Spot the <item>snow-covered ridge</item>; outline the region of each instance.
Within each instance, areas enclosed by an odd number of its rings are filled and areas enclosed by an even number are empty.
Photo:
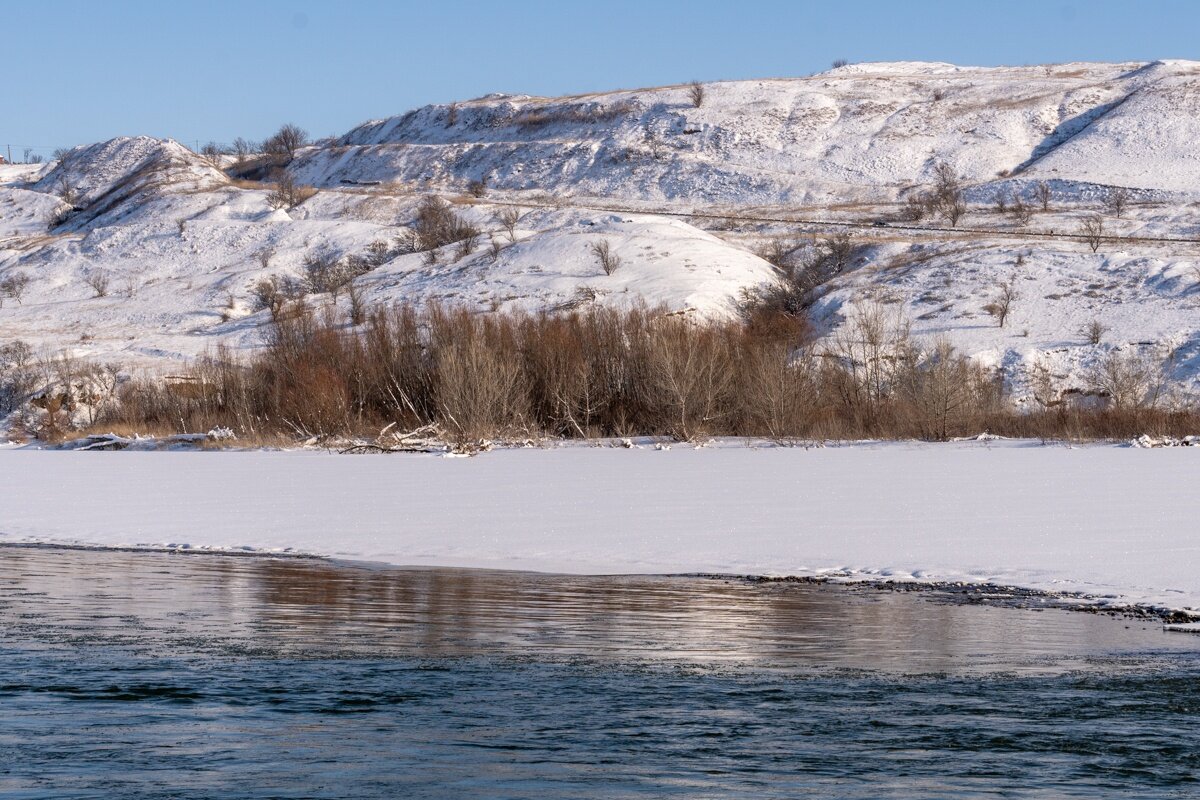
[[[910,62],[850,65],[806,78],[706,83],[702,105],[695,108],[686,85],[551,99],[501,95],[453,104],[433,105],[357,127],[330,147],[310,150],[294,168],[299,178],[322,186],[343,181],[486,181],[500,189],[537,189],[558,194],[757,203],[886,197],[927,178],[935,161],[949,162],[971,182],[986,182],[1015,173],[1024,178],[1098,182],[1149,190],[1193,192],[1200,184],[1200,162],[1192,144],[1200,135],[1200,62],[1167,62],[984,68]]]

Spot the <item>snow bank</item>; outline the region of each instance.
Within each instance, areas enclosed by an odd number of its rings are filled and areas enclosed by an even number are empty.
[[[1193,448],[1049,447],[1018,443],[902,444],[820,448],[674,447],[668,450],[570,447],[492,452],[472,459],[431,456],[344,456],[307,452],[108,453],[0,450],[0,542],[68,542],[110,546],[178,546],[300,551],[403,565],[451,566],[580,573],[664,573],[847,574],[901,579],[989,581],[1049,591],[1086,592],[1109,602],[1200,609],[1200,538],[1194,491],[1200,477],[1200,452]]]

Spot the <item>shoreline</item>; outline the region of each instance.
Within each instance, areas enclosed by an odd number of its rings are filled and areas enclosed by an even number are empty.
[[[310,451],[125,452],[104,456],[72,451],[0,449],[0,545],[40,545],[313,558],[395,566],[491,569],[566,574],[704,574],[781,579],[865,581],[900,586],[928,584],[1010,587],[1086,601],[1100,609],[1127,608],[1200,615],[1200,537],[1195,532],[1196,509],[1188,502],[1200,476],[1200,463],[1189,448],[1043,445],[1032,441],[993,440],[942,444],[862,443],[821,448],[755,447],[723,440],[704,447],[645,445],[503,449],[466,459],[417,454],[346,456]]]
[[[0,542],[0,551],[18,549],[170,555],[243,559],[249,558],[320,562],[345,569],[391,571],[454,571],[585,578],[651,577],[665,580],[694,579],[762,585],[804,585],[827,586],[848,591],[914,592],[932,597],[938,601],[964,605],[976,604],[1016,610],[1055,609],[1146,621],[1156,620],[1162,623],[1164,631],[1200,632],[1200,614],[1165,607],[1114,603],[1084,593],[1054,592],[998,583],[932,580],[908,581],[862,575],[783,575],[779,576],[702,573],[664,573],[588,574],[425,565],[418,566],[335,558],[315,553],[195,547],[149,546],[115,546],[32,541],[28,542]]]

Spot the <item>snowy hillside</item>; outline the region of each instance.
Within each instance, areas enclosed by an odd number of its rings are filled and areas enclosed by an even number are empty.
[[[306,183],[331,186],[343,181],[401,181],[416,185],[485,179],[494,187],[568,194],[733,203],[811,202],[890,198],[899,190],[928,179],[935,160],[950,163],[971,182],[987,182],[1011,173],[1027,178],[1115,183],[1133,188],[1195,191],[1200,177],[1200,156],[1191,145],[1200,137],[1200,62],[1157,62],[1150,64],[1069,64],[1049,67],[967,68],[943,64],[907,63],[852,65],[804,79],[715,82],[703,85],[703,102],[696,108],[686,86],[551,99],[501,95],[450,105],[428,106],[401,116],[363,124],[327,148],[309,151],[294,168]]]
[[[853,256],[822,285],[813,312],[822,330],[836,337],[853,309],[869,299],[903,312],[920,338],[946,337],[961,350],[1002,369],[1012,386],[1029,395],[1033,372],[1048,373],[1058,390],[1086,390],[1086,372],[1112,351],[1141,353],[1163,363],[1177,386],[1200,391],[1200,110],[1200,62],[1168,62],[992,68],[913,63],[851,65],[806,78],[707,83],[699,104],[690,85],[552,99],[504,95],[424,108],[359,126],[338,140],[304,148],[286,170],[298,185],[317,187],[316,194],[272,203],[271,185],[243,179],[174,142],[135,136],[77,148],[56,164],[0,166],[0,344],[21,338],[40,350],[163,370],[223,343],[244,349],[260,344],[270,312],[255,305],[255,285],[269,279],[300,282],[313,262],[358,264],[354,286],[366,301],[459,302],[483,312],[505,309],[552,310],[645,301],[700,317],[733,317],[749,293],[784,274],[762,257],[772,248],[803,254],[830,234],[848,233]],[[410,245],[419,207],[431,194],[445,199],[456,217],[482,231],[473,241],[415,253]],[[967,203],[962,221],[905,218],[905,200],[931,184],[941,162],[962,177]],[[1012,317],[1002,328],[983,310],[1006,281],[1017,289]],[[1079,236],[1080,225],[1095,214],[1104,220],[1104,238],[1093,248]],[[993,203],[997,193],[1020,198],[1033,210],[1021,220]],[[1125,208],[1105,206],[1116,186],[1130,190]],[[347,296],[316,293],[307,302],[347,304]],[[1032,194],[1039,181],[1050,193],[1044,211]],[[1104,332],[1095,343],[1081,332],[1093,322]],[[605,270],[599,249],[615,257]]]

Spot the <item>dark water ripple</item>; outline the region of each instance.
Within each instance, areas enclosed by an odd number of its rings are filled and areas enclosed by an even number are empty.
[[[384,570],[311,562],[143,554],[2,549],[0,553],[0,797],[9,798],[633,798],[654,797],[1025,798],[1200,798],[1200,637],[1164,634],[1152,624],[1066,612],[964,607],[913,595],[815,586],[763,586],[691,579],[575,578],[432,570]]]

